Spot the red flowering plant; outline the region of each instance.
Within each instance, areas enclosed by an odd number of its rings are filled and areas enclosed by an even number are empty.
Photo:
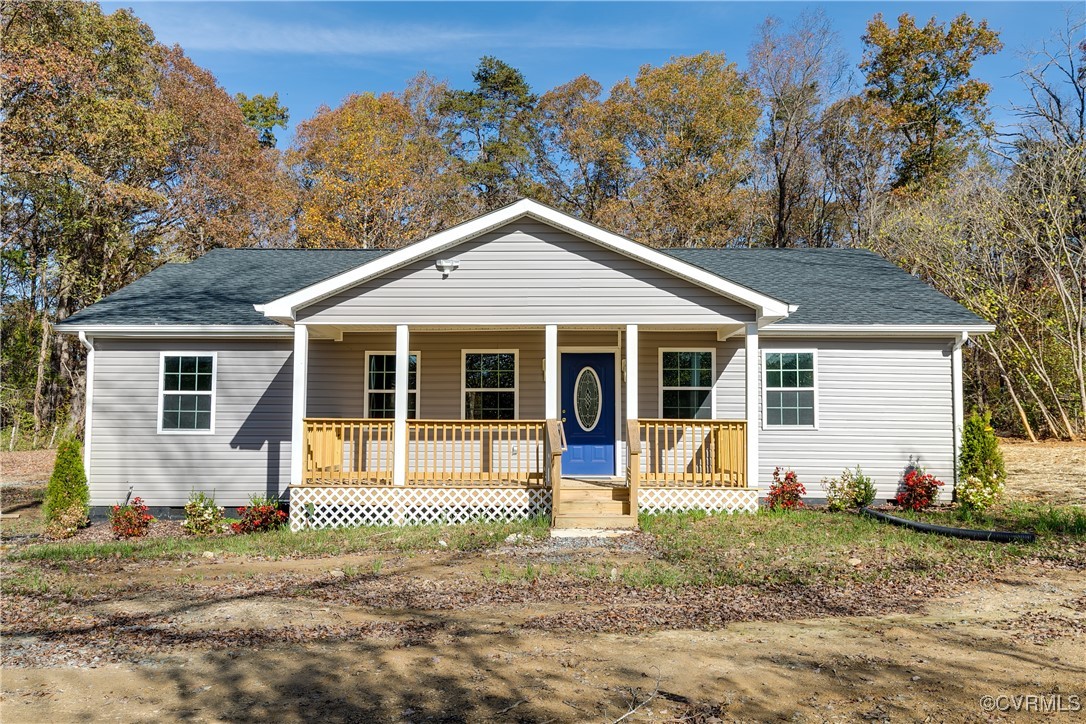
[[[944,486],[943,482],[917,468],[912,468],[906,474],[902,483],[902,488],[895,499],[896,503],[905,510],[920,511],[927,509],[935,502],[939,487]]]
[[[112,531],[116,538],[131,538],[144,536],[147,532],[151,523],[155,520],[140,497],[135,497],[128,503],[124,505],[116,505],[112,507],[109,518]]]
[[[785,471],[782,477],[780,467],[776,467],[773,473],[773,482],[770,487],[767,498],[770,510],[777,510],[781,509],[790,510],[803,508],[802,496],[806,494],[805,486],[799,482],[796,473],[791,470]]]
[[[253,496],[250,500],[250,505],[236,508],[241,520],[230,525],[235,534],[271,531],[279,528],[286,522],[287,514],[279,508],[279,502],[276,498],[261,496]]]

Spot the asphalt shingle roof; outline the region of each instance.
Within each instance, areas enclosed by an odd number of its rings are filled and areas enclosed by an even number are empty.
[[[923,282],[873,252],[854,249],[687,249],[664,249],[667,254],[746,287],[797,306],[798,310],[776,324],[905,325],[967,325],[986,324],[984,320]]]
[[[851,325],[978,324],[984,321],[919,280],[871,252],[847,249],[666,249],[665,253],[736,283],[798,306],[799,310],[778,324],[834,324]],[[167,264],[65,320],[70,325],[277,325],[253,309],[253,305],[268,302],[377,258],[388,250],[338,249],[334,250],[216,249],[190,263]]]

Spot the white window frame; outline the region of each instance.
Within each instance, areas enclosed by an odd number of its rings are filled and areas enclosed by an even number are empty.
[[[460,420],[466,420],[466,392],[471,391],[492,391],[498,389],[505,390],[509,388],[466,388],[466,355],[471,354],[514,354],[514,386],[512,390],[514,394],[514,420],[520,420],[520,405],[521,401],[520,386],[520,348],[507,348],[505,349],[462,349],[460,369],[461,374],[460,397]],[[485,422],[488,420],[479,420]]]
[[[762,418],[761,430],[818,430],[820,405],[819,382],[820,377],[818,355],[817,349],[811,348],[762,348],[761,353]],[[814,379],[814,383],[811,389],[813,393],[813,425],[772,425],[768,423],[768,393],[769,389],[777,391],[804,391],[808,388],[769,388],[767,382],[768,372],[766,358],[767,354],[811,354]]]
[[[709,396],[711,412],[709,420],[717,420],[717,410],[716,399],[718,376],[716,362],[716,349],[711,347],[660,347],[658,351],[658,418],[663,420],[663,399],[665,390],[702,390],[706,387],[665,387],[663,383],[663,357],[665,353],[681,352],[700,353],[708,352],[711,356],[711,366],[712,384],[708,388],[710,392]]]
[[[366,351],[364,362],[364,378],[363,391],[364,415],[366,419],[371,419],[369,395],[371,391],[369,387],[369,364],[371,356],[391,356],[395,359],[396,351],[377,351]],[[416,397],[416,417],[407,419],[421,419],[421,397],[420,393],[421,383],[421,373],[422,363],[420,351],[410,351],[409,355],[416,356],[416,390],[408,390],[409,394],[413,391]],[[374,392],[391,393],[391,390],[373,390]],[[394,419],[392,418],[379,418],[383,419]]]
[[[217,407],[217,379],[219,370],[217,352],[213,351],[201,351],[186,350],[182,351],[161,351],[158,375],[157,434],[170,435],[214,435],[216,427]],[[212,357],[212,381],[210,395],[211,399],[210,416],[210,428],[206,430],[194,429],[163,429],[164,397],[166,391],[164,387],[165,359],[172,356],[185,357]],[[203,392],[193,393],[186,394],[209,394]],[[174,394],[174,390],[169,393]]]

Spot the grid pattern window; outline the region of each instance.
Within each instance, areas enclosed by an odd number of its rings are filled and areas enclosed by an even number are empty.
[[[214,385],[214,355],[168,355],[163,358],[162,403],[161,430],[166,431],[212,431],[212,404]]]
[[[369,418],[395,418],[395,394],[396,358],[395,354],[371,354],[368,358],[367,381],[367,406]],[[411,353],[408,360],[408,419],[415,419],[417,415],[417,396],[418,354]]]
[[[766,384],[766,425],[771,426],[804,426],[813,427],[815,423],[815,367],[814,352],[767,352],[765,356]]]
[[[465,370],[464,417],[469,420],[514,420],[516,412],[516,354],[512,352],[481,353],[469,352],[464,355]]]
[[[709,351],[663,351],[661,355],[661,417],[669,419],[712,419],[713,366],[713,353]]]

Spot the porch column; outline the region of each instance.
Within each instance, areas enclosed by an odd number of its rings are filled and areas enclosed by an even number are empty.
[[[745,368],[746,386],[745,405],[747,426],[747,488],[758,489],[759,450],[758,437],[760,426],[759,414],[760,400],[760,355],[758,326],[756,322],[747,324],[745,342]]]
[[[408,434],[407,430],[409,373],[409,326],[400,324],[396,328],[396,348],[394,402],[395,407],[394,422],[394,454],[393,485],[402,486],[406,485],[408,451]]]
[[[558,379],[559,375],[558,370],[559,366],[558,353],[558,325],[545,325],[545,356],[544,367],[545,389],[545,419],[558,419],[559,400]]]
[[[625,346],[626,364],[626,420],[637,420],[639,408],[638,393],[638,328],[636,324],[626,325],[626,342]]]
[[[308,357],[308,343],[309,339],[308,326],[296,323],[294,327],[292,390],[291,472],[290,479],[291,485],[300,485],[303,481],[303,475],[306,455],[305,423],[307,396]]]

